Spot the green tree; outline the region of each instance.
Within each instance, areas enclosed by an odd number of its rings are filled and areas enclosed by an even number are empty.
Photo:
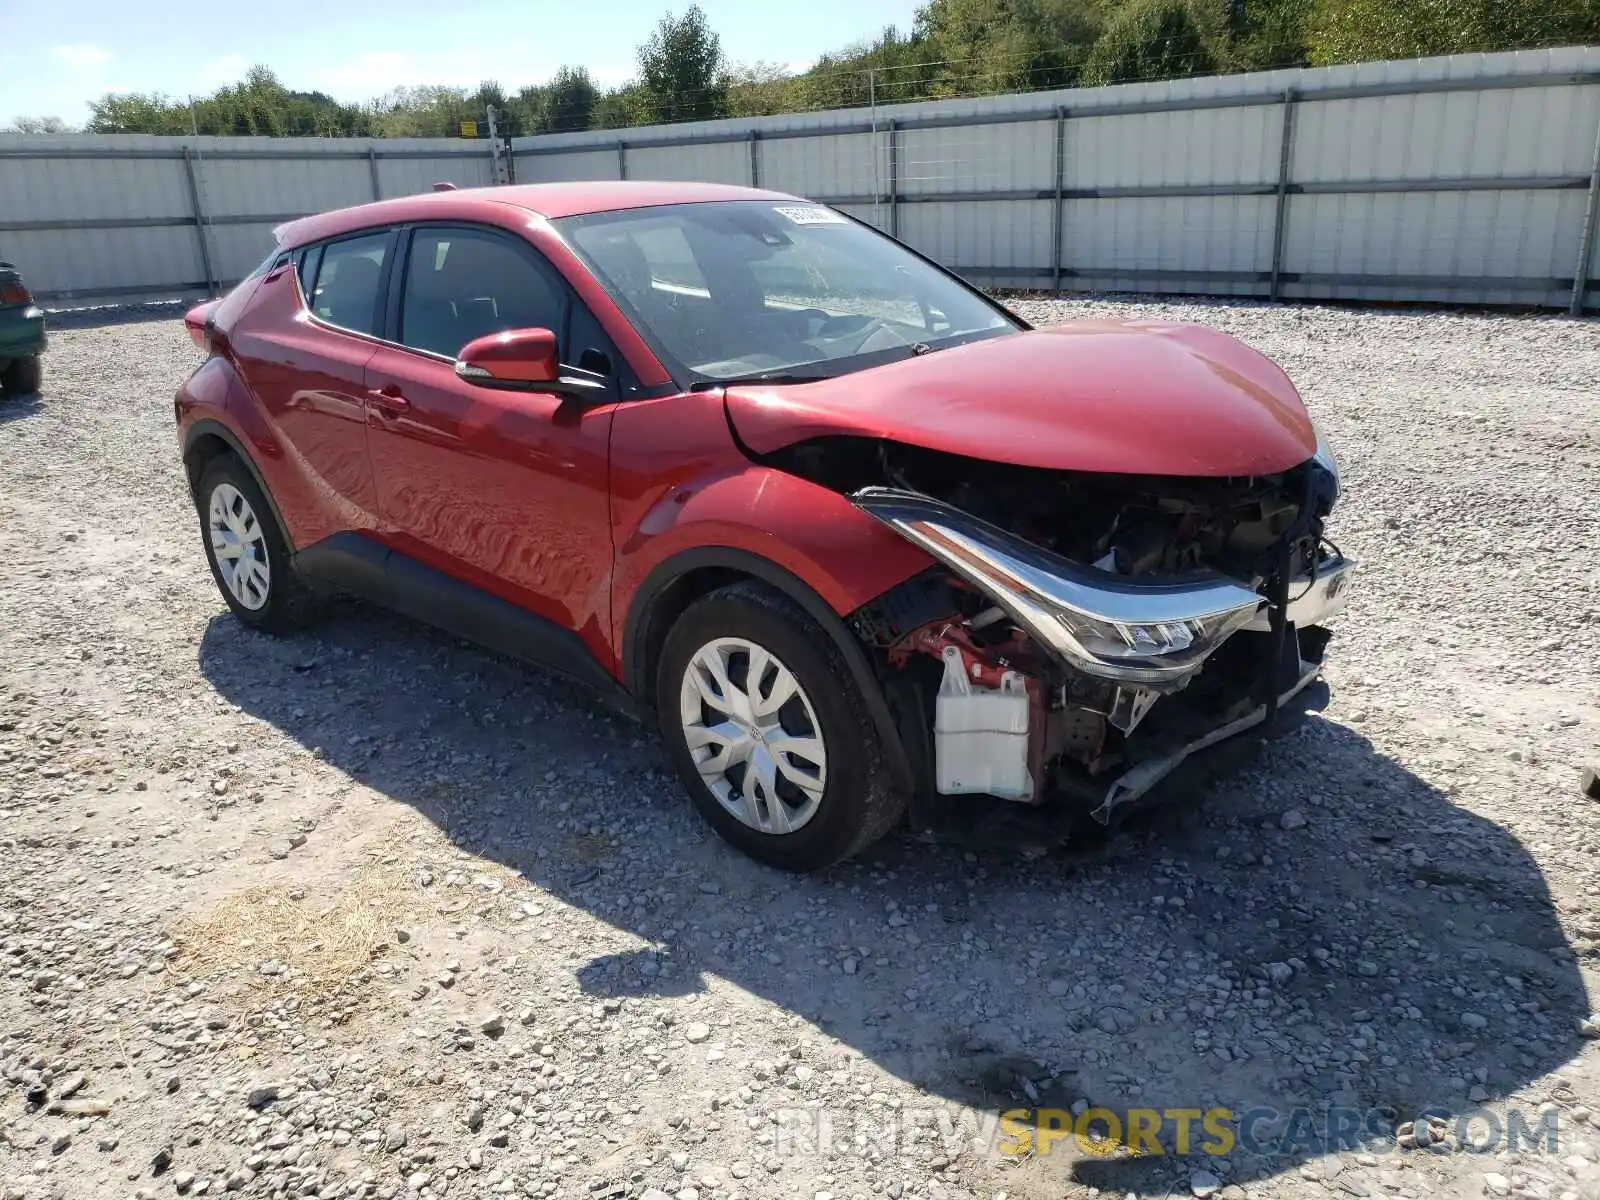
[[[1102,19],[1095,0],[931,0],[918,11],[917,28],[923,40],[937,47],[944,62],[930,95],[967,95],[1071,86],[1077,82],[1084,62],[1100,30]]]
[[[480,84],[477,90],[468,99],[474,111],[467,115],[466,119],[475,119],[479,124],[479,137],[487,137],[487,109],[492,106],[496,112],[497,131],[502,135],[518,136],[535,132],[533,127],[524,128],[520,119],[520,112],[507,96],[503,88],[497,81],[487,80]]]
[[[125,133],[178,134],[190,132],[188,107],[161,94],[107,94],[100,100],[89,104],[91,115],[85,130],[91,133]]]
[[[340,103],[324,93],[288,90],[268,67],[254,66],[239,81],[192,100],[158,94],[108,94],[92,105],[87,132],[335,137],[356,135],[457,137],[462,119],[482,120],[492,103],[510,134],[625,126],[731,115],[755,115],[1020,90],[1438,54],[1600,42],[1600,0],[925,0],[909,33],[893,28],[824,56],[797,77],[765,62],[727,70],[718,38],[697,6],[664,18],[639,50],[639,79],[601,94],[582,66],[563,67],[551,81],[509,94],[493,80],[472,89],[405,85],[359,107]],[[45,119],[19,118],[13,128],[53,132],[60,127]]]
[[[600,94],[584,67],[564,67],[560,68],[545,90],[545,109],[540,128],[542,132],[564,132],[585,130],[591,126],[596,108],[600,101]]]
[[[680,18],[666,13],[648,40],[637,48],[641,86],[648,103],[651,119],[660,123],[721,117],[727,114],[727,83],[720,41],[699,5],[691,5]]]
[[[366,110],[339,103],[321,92],[288,91],[270,70],[260,66],[252,68],[239,83],[221,88],[208,96],[182,100],[158,94],[108,95],[90,105],[89,133],[122,133],[293,136],[345,136],[370,134],[373,130],[371,115]]]
[[[735,67],[728,72],[728,115],[737,117],[770,115],[796,111],[803,107],[798,95],[799,87],[798,80],[779,64],[759,62]]]
[[[1308,66],[1307,27],[1314,0],[1237,0],[1230,15],[1228,33],[1231,49],[1227,67],[1242,72]]]
[[[1554,45],[1600,42],[1600,0],[1315,0],[1308,22],[1309,59],[1317,65],[1479,51],[1485,52]]]
[[[1218,58],[1207,41],[1200,20],[1190,0],[1132,0],[1109,21],[1084,64],[1084,83],[1092,85],[1176,78],[1214,73],[1219,69]]]
[[[876,40],[861,42],[824,57],[799,78],[797,90],[801,109],[865,106],[875,100],[879,103],[921,100],[933,97],[935,81],[941,76],[940,50],[932,40],[916,32],[904,36],[895,26],[886,27]]]
[[[654,118],[651,98],[639,83],[629,83],[605,93],[598,102],[592,116],[592,128],[613,129],[651,123]]]

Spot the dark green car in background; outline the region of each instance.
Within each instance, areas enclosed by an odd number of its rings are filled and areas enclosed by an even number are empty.
[[[41,356],[46,344],[44,313],[35,305],[32,294],[13,265],[0,260],[0,392],[9,396],[38,392],[41,384]]]

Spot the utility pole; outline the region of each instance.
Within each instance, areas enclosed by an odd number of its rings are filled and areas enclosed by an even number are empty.
[[[499,114],[493,105],[489,105],[486,112],[489,141],[491,146],[493,181],[496,185],[507,185],[511,183],[511,162],[508,145],[501,139],[497,119]]]

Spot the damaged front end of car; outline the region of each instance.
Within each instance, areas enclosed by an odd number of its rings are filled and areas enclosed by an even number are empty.
[[[902,735],[923,769],[912,819],[942,809],[989,821],[952,797],[993,797],[1052,814],[1109,824],[1198,753],[1243,734],[1275,732],[1285,705],[1316,679],[1330,634],[1325,623],[1344,606],[1353,564],[1325,539],[1324,526],[1339,493],[1336,469],[1325,451],[1279,475],[1243,478],[1140,477],[1016,467],[873,439],[826,438],[787,451],[785,467],[844,492],[856,506],[929,554],[938,564],[852,615],[855,633],[876,652]]]

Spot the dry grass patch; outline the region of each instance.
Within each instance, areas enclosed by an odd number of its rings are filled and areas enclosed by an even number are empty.
[[[172,933],[182,952],[174,964],[178,976],[212,981],[232,975],[248,975],[253,985],[272,990],[338,991],[392,948],[396,923],[410,908],[406,875],[397,869],[368,868],[331,900],[306,897],[303,889],[281,886],[251,888],[223,898],[206,917],[183,922]]]

